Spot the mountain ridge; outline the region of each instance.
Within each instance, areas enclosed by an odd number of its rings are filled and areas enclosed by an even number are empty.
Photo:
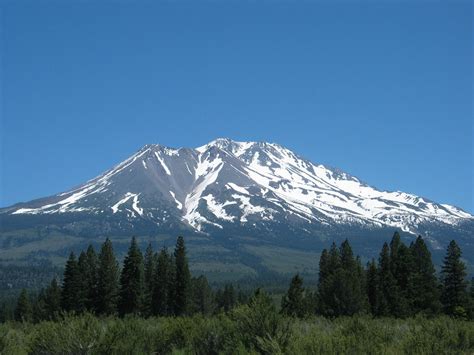
[[[153,198],[161,208],[163,204],[180,220],[200,232],[211,227],[224,228],[219,221],[248,223],[248,216],[259,214],[262,220],[271,219],[276,213],[290,215],[308,222],[332,223],[366,223],[396,227],[414,234],[419,233],[417,225],[422,222],[434,222],[454,225],[460,221],[474,219],[472,215],[457,207],[436,203],[428,199],[399,191],[382,191],[341,170],[313,163],[279,144],[263,142],[240,142],[225,138],[219,138],[197,148],[173,148],[158,144],[147,144],[130,157],[100,175],[73,189],[45,198],[0,209],[0,214],[41,214],[87,212],[111,214],[126,212],[128,218],[153,218],[151,203],[142,201]],[[90,198],[96,197],[101,193],[107,202],[99,208],[88,203]],[[229,214],[232,205],[238,205],[242,211]],[[264,207],[253,201],[259,198],[266,200]],[[215,216],[206,218],[202,215],[210,212]],[[111,195],[106,192],[115,189]]]

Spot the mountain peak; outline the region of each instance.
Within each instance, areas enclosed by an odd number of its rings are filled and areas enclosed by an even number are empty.
[[[48,215],[79,212],[117,216],[121,214],[134,221],[140,219],[160,225],[172,217],[175,224],[184,223],[202,232],[215,227],[223,229],[225,224],[244,225],[250,223],[267,225],[271,223],[292,225],[296,229],[312,230],[317,225],[358,225],[396,227],[414,233],[420,232],[419,226],[426,223],[453,225],[472,216],[455,207],[435,203],[406,193],[380,191],[341,171],[314,164],[276,143],[235,141],[229,138],[218,138],[198,148],[173,148],[158,144],[147,144],[129,158],[105,173],[75,189],[45,199],[25,204],[19,208],[7,210],[13,214]]]

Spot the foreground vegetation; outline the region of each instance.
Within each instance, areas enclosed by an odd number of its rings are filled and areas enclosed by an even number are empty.
[[[219,290],[212,289],[204,276],[191,277],[183,238],[179,236],[173,254],[166,249],[154,253],[150,244],[143,255],[134,237],[121,268],[117,262],[110,239],[105,241],[98,255],[91,246],[77,258],[72,252],[66,264],[63,280],[52,279],[51,285],[34,297],[24,290],[17,299],[14,312],[4,314],[4,323],[0,325],[0,354],[115,354],[179,353],[210,354],[260,353],[264,354],[365,353],[474,353],[474,288],[469,289],[460,249],[454,241],[449,244],[439,280],[436,274],[428,248],[420,236],[407,247],[396,232],[390,244],[383,245],[378,262],[372,260],[364,268],[359,257],[354,256],[349,241],[322,251],[319,263],[319,279],[314,288],[303,287],[303,279],[296,274],[280,302],[260,288],[249,295],[238,291],[230,284]]]
[[[251,353],[274,354],[327,354],[331,353],[372,354],[472,354],[474,350],[474,327],[472,322],[458,320],[445,316],[430,319],[419,317],[406,319],[376,318],[365,316],[341,317],[331,320],[323,317],[293,318],[279,314],[266,296],[262,294],[253,297],[248,305],[241,305],[230,312],[208,317],[197,315],[186,317],[141,318],[136,316],[99,318],[90,314],[67,316],[56,321],[44,321],[39,323],[15,322],[0,324],[0,353],[5,354],[166,354],[246,354]]]

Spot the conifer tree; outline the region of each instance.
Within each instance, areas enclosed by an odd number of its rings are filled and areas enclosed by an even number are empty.
[[[281,307],[281,312],[286,315],[299,318],[304,317],[307,313],[307,304],[305,298],[305,291],[303,287],[303,279],[297,273],[292,279],[287,294],[283,297]]]
[[[213,293],[209,285],[208,281],[206,277],[201,275],[201,276],[191,279],[192,299],[190,313],[199,313],[205,315],[211,314],[214,310]]]
[[[465,266],[461,259],[461,251],[456,242],[453,239],[449,244],[442,268],[442,289],[441,300],[445,313],[449,315],[455,315],[465,313],[467,310],[467,287]]]
[[[151,310],[153,315],[165,316],[171,314],[172,310],[172,300],[171,296],[173,281],[172,260],[165,247],[163,248],[157,257],[156,268],[154,275],[153,292],[152,297]]]
[[[135,237],[133,237],[127,254],[124,260],[122,272],[120,278],[120,287],[118,308],[120,316],[130,313],[138,314],[142,310],[144,294],[144,281],[143,258],[142,254],[139,248]]]
[[[47,317],[46,319],[51,319],[53,320],[57,318],[61,310],[61,288],[60,288],[56,278],[53,278],[50,284],[45,290],[44,294],[45,310]]]
[[[318,285],[318,289],[321,285],[321,284],[326,278],[330,273],[329,266],[329,255],[327,249],[323,249],[323,250],[320,257],[319,264],[319,272]]]
[[[97,312],[100,314],[108,314],[106,315],[114,314],[117,310],[117,303],[119,283],[119,267],[115,257],[111,241],[107,238],[103,244],[99,255],[98,270],[97,299]]]
[[[333,273],[336,270],[341,266],[341,261],[340,248],[338,248],[335,242],[333,242],[329,251],[328,255],[328,259],[327,270],[329,270],[329,273]]]
[[[14,313],[15,320],[18,321],[25,322],[30,321],[32,320],[33,312],[31,303],[27,292],[26,289],[22,289],[22,290],[18,298]]]
[[[409,250],[408,249],[401,240],[399,233],[395,232],[390,243],[390,270],[394,280],[395,280],[395,286],[393,286],[391,295],[390,314],[394,316],[400,317],[408,315],[410,312],[410,307],[406,296],[407,288],[407,281],[411,271]]]
[[[318,309],[321,314],[328,316],[350,315],[364,311],[368,308],[367,296],[365,288],[365,279],[363,269],[359,259],[355,260],[352,250],[347,240],[341,244],[339,250],[333,242],[333,244],[328,254],[327,269],[327,274],[320,283],[318,291]]]
[[[61,295],[61,305],[62,309],[68,312],[80,312],[82,309],[81,304],[81,300],[78,299],[78,297],[81,293],[82,281],[81,275],[79,271],[78,264],[74,253],[71,251],[69,258],[66,263],[64,274],[62,290]]]
[[[419,235],[415,242],[411,244],[410,249],[412,257],[412,270],[410,279],[408,281],[408,297],[411,301],[413,313],[425,312],[426,313],[434,314],[438,313],[441,307],[439,299],[439,289],[434,266],[433,265],[430,252],[427,247],[422,237]]]
[[[174,302],[174,315],[183,315],[187,312],[189,303],[190,287],[190,273],[187,259],[186,254],[186,250],[184,242],[184,238],[182,236],[178,237],[174,253],[175,261],[175,272],[173,292]]]
[[[154,276],[156,268],[155,264],[156,260],[151,243],[149,243],[145,252],[144,259],[144,313],[149,315],[151,312],[152,297],[154,285]]]
[[[367,293],[370,311],[373,315],[377,315],[377,305],[378,283],[378,272],[376,263],[373,258],[372,261],[367,264],[367,283],[366,281],[367,289]]]
[[[81,251],[78,260],[77,264],[79,279],[79,284],[78,291],[76,295],[76,310],[80,313],[86,311],[86,305],[88,302],[88,291],[89,293],[88,284],[88,270],[87,257],[85,251]]]
[[[397,308],[396,302],[399,300],[398,293],[398,287],[395,278],[393,277],[390,260],[390,253],[388,244],[384,243],[379,259],[378,274],[378,283],[377,306],[377,315],[383,316],[394,315]]]
[[[85,260],[82,266],[80,266],[81,273],[83,274],[84,279],[83,283],[86,289],[84,305],[87,311],[93,312],[96,310],[96,306],[98,295],[98,258],[93,246],[89,245],[86,251],[85,256]]]

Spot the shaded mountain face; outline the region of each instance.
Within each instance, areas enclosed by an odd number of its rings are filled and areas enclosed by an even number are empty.
[[[444,248],[447,239],[457,236],[471,241],[474,234],[474,217],[457,207],[437,203],[408,193],[381,191],[342,171],[313,163],[277,144],[261,142],[238,142],[227,139],[218,139],[200,147],[174,149],[158,145],[147,145],[123,162],[101,175],[72,190],[53,196],[0,209],[1,233],[21,228],[53,225],[73,235],[127,235],[176,234],[181,233],[206,236],[261,236],[275,240],[279,238],[323,240],[337,235],[346,236],[363,235],[363,231],[375,231],[384,229],[401,230],[409,235],[424,234],[434,248]]]

